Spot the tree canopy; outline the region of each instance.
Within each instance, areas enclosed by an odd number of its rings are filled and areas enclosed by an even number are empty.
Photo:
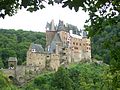
[[[45,33],[39,32],[26,31],[20,30],[12,30],[14,29],[8,30],[4,29],[0,29],[0,68],[4,68],[4,66],[7,67],[7,61],[9,57],[17,57],[18,61],[18,63],[19,65],[24,64],[22,63],[26,61],[26,56],[27,50],[28,50],[31,43],[41,44],[44,48],[45,46]]]
[[[110,73],[107,73],[107,71],[109,68],[109,66],[103,65],[98,65],[94,63],[81,63],[79,64],[75,64],[75,65],[73,64],[68,67],[70,68],[66,68],[60,67],[57,72],[53,73],[47,73],[39,76],[32,81],[32,83],[28,83],[23,90],[38,90],[36,89],[43,90],[113,90],[112,84],[111,82],[112,78]]]

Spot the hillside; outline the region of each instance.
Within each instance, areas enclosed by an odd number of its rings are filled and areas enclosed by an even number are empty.
[[[78,64],[73,64],[68,67],[69,68],[60,67],[57,72],[53,73],[48,73],[40,75],[37,77],[32,81],[25,86],[24,86],[23,90],[112,90],[112,85],[111,81],[112,79],[111,74],[107,73],[107,72],[109,68],[110,67],[104,64],[99,65],[94,63],[80,63]]]
[[[17,57],[18,61],[19,66],[20,65],[24,63],[26,59],[26,53],[31,43],[34,43],[41,44],[44,48],[45,44],[45,33],[39,32],[27,31],[19,30],[15,30],[11,29],[13,30],[0,29],[0,68],[8,67],[7,66],[7,62],[8,58],[13,56]]]
[[[109,71],[109,66],[105,64],[89,63],[81,63],[83,62],[76,64],[72,64],[67,67],[60,67],[57,72],[48,72],[41,74],[37,76],[31,81],[25,85],[19,88],[18,86],[13,85],[11,80],[10,80],[4,75],[0,72],[0,83],[1,90],[114,90],[112,84],[111,80],[112,82],[113,77]]]

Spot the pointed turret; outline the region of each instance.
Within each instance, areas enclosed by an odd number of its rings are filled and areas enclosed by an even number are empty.
[[[52,19],[51,24],[51,31],[55,31],[54,19],[53,21]]]

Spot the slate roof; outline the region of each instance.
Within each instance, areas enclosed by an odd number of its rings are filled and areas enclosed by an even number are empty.
[[[15,57],[9,57],[8,61],[17,61],[17,58]]]
[[[57,29],[58,31],[65,30],[65,23],[64,25],[63,21],[59,20],[59,21]]]
[[[46,46],[50,45],[50,44],[55,36],[55,34],[58,32],[54,31],[47,31],[46,34],[47,41],[46,42]]]
[[[37,44],[32,43],[31,45],[31,49],[35,49],[36,52],[44,52],[44,50],[42,46],[43,45]]]
[[[59,33],[56,33],[50,45],[49,52],[49,53],[53,53],[56,48],[56,43],[58,42],[62,42],[60,37]]]
[[[87,32],[85,31],[83,31],[83,37],[87,37]]]
[[[57,32],[54,37],[52,41],[62,42],[61,41],[61,40],[59,32]]]

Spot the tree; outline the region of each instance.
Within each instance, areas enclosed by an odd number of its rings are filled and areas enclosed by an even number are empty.
[[[4,68],[4,65],[2,59],[0,57],[0,68]]]
[[[58,89],[59,90],[73,90],[72,85],[72,81],[69,77],[69,73],[68,70],[62,67],[60,67],[56,73],[55,73],[53,81],[53,85],[57,87]]]
[[[0,59],[1,57],[2,61],[1,63],[0,61],[1,67],[3,62],[4,64],[4,66],[7,67],[7,62],[9,61],[7,61],[9,57],[17,57],[18,59],[18,63],[19,65],[23,63],[26,59],[26,55],[27,51],[29,48],[30,44],[34,42],[34,43],[41,44],[43,46],[45,46],[45,33],[37,32],[26,31],[20,30],[12,30],[0,29]]]
[[[3,74],[4,73],[0,71],[0,89],[3,90],[19,90],[17,88],[12,85],[10,80]]]

